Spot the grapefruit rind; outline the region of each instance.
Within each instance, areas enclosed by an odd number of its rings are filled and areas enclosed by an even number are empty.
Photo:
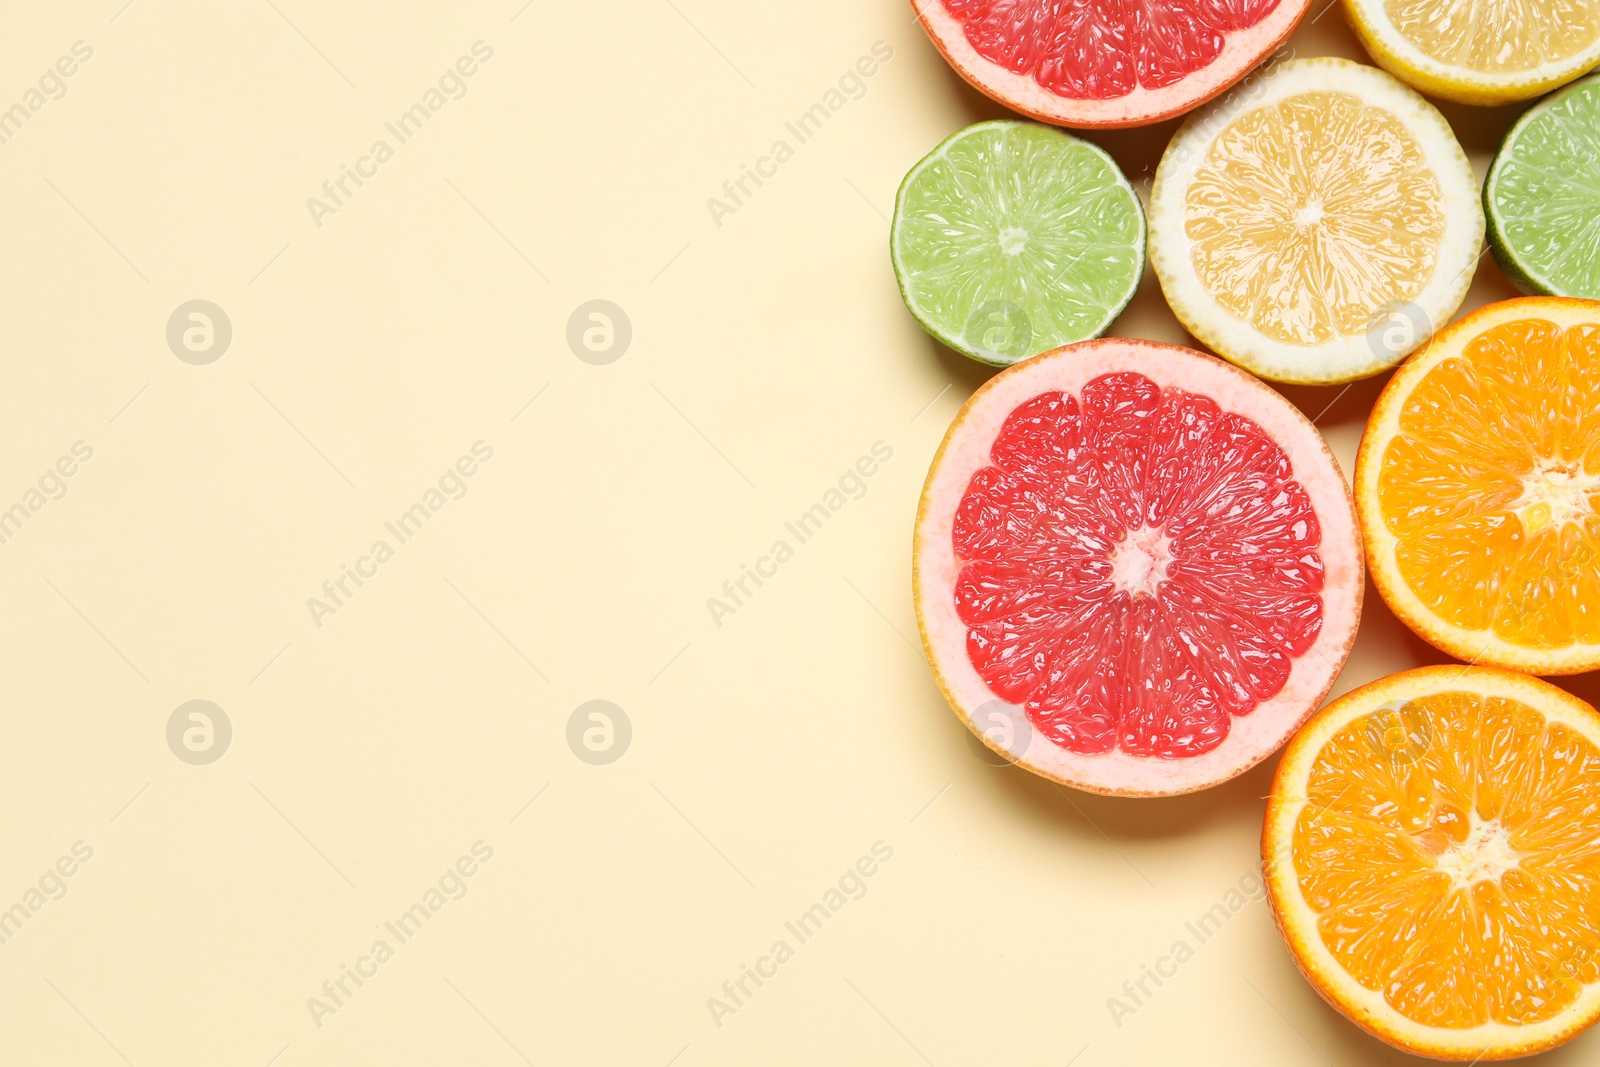
[[[1012,366],[981,385],[957,414],[932,462],[919,504],[913,547],[913,595],[923,649],[940,690],[957,717],[999,755],[1047,779],[1088,792],[1124,796],[1162,796],[1194,792],[1231,779],[1273,754],[1322,701],[1349,655],[1359,621],[1364,584],[1363,555],[1346,481],[1320,432],[1294,407],[1264,383],[1211,356],[1178,346],[1139,340],[1105,338],[1065,346]],[[957,507],[975,472],[991,463],[990,449],[1006,419],[1019,404],[1041,393],[1060,390],[1080,396],[1084,385],[1103,374],[1136,371],[1161,386],[1207,394],[1224,409],[1249,417],[1289,455],[1295,473],[1314,506],[1323,535],[1318,550],[1324,564],[1323,627],[1314,644],[1295,660],[1283,690],[1232,722],[1228,738],[1212,751],[1185,759],[1138,758],[1120,750],[1087,756],[1059,747],[1034,730],[1021,754],[1003,751],[973,720],[976,710],[996,700],[965,652],[967,628],[957,613],[952,589],[963,562],[955,554],[952,536]]]
[[[1591,706],[1552,685],[1523,674],[1488,667],[1436,665],[1394,674],[1350,692],[1328,705],[1292,739],[1280,760],[1267,805],[1262,838],[1262,861],[1268,900],[1276,923],[1303,975],[1326,1001],[1372,1035],[1407,1052],[1443,1060],[1494,1061],[1536,1054],[1564,1043],[1600,1019],[1600,982],[1589,986],[1567,1010],[1543,1022],[1516,1027],[1493,1021],[1468,1030],[1426,1026],[1405,1017],[1385,1002],[1381,993],[1358,985],[1323,943],[1317,928],[1317,915],[1304,897],[1294,865],[1292,845],[1296,821],[1306,804],[1308,779],[1321,749],[1349,722],[1382,706],[1400,706],[1410,699],[1449,690],[1509,698],[1543,712],[1547,720],[1564,724],[1600,745],[1600,716]]]
[[[1076,128],[1115,128],[1148,125],[1178,116],[1225,91],[1261,63],[1290,36],[1309,8],[1310,0],[1282,0],[1266,18],[1252,26],[1228,34],[1223,50],[1212,63],[1190,74],[1173,85],[1153,90],[1140,86],[1124,96],[1110,99],[1083,99],[1056,95],[1025,74],[1013,73],[979,54],[965,36],[963,23],[947,10],[942,0],[910,0],[926,32],[951,67],[979,91],[1012,110],[1044,122]]]
[[[1573,56],[1525,71],[1491,74],[1449,64],[1428,55],[1395,28],[1385,11],[1385,0],[1343,0],[1348,19],[1358,38],[1377,64],[1421,92],[1454,102],[1480,106],[1493,106],[1531,99],[1568,83],[1600,63],[1600,39]]]
[[[1373,408],[1357,454],[1354,482],[1356,504],[1373,582],[1391,611],[1429,644],[1464,662],[1547,676],[1575,674],[1600,669],[1600,644],[1574,643],[1562,648],[1539,650],[1510,642],[1491,631],[1468,630],[1443,618],[1424,604],[1400,575],[1395,556],[1398,540],[1385,523],[1378,490],[1384,452],[1398,431],[1400,415],[1409,396],[1430,370],[1446,359],[1458,355],[1475,336],[1503,323],[1536,317],[1564,327],[1600,322],[1600,302],[1563,297],[1525,297],[1498,302],[1474,311],[1435,335],[1426,348],[1414,355],[1386,385]]]
[[[1345,59],[1323,57],[1282,62],[1191,116],[1172,139],[1158,166],[1149,198],[1149,255],[1170,307],[1187,330],[1221,356],[1264,378],[1295,384],[1335,384],[1375,375],[1392,367],[1428,338],[1421,328],[1410,347],[1376,345],[1367,332],[1337,336],[1319,345],[1296,345],[1268,338],[1224,307],[1197,275],[1186,225],[1186,194],[1213,141],[1237,120],[1254,110],[1306,92],[1347,92],[1394,115],[1418,143],[1442,188],[1446,222],[1433,273],[1407,310],[1406,318],[1420,327],[1448,321],[1465,297],[1481,254],[1485,225],[1478,184],[1468,159],[1445,118],[1421,96],[1378,69]]]

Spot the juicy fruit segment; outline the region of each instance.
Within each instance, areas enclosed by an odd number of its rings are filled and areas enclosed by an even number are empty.
[[[1584,984],[1600,981],[1600,938],[1593,919],[1600,911],[1600,749],[1591,739],[1516,699],[1448,689],[1386,704],[1345,724],[1315,754],[1292,835],[1293,868],[1304,900],[1316,913],[1316,935],[1348,975],[1407,1019],[1425,1026],[1461,1030],[1493,1022],[1517,1026],[1553,1019],[1576,1002]]]
[[[1600,79],[1588,78],[1531,110],[1510,133],[1495,160],[1485,187],[1485,207],[1491,221],[1491,243],[1502,269],[1526,290],[1556,295],[1600,299],[1600,179],[1593,162],[1600,157]]]
[[[1112,99],[1128,95],[1138,87],[1160,90],[1215,62],[1225,47],[1227,35],[1256,25],[1277,8],[1280,0],[1156,0],[1135,4],[1064,2],[1057,0],[939,0],[962,25],[965,36],[979,55],[1015,74],[1025,75],[1050,92],[1066,98]]]
[[[1028,123],[1000,121],[977,124],[953,136],[909,174],[898,199],[892,235],[892,253],[906,303],[923,325],[947,344],[989,363],[1004,364],[1101,333],[1132,297],[1144,268],[1145,222],[1137,196],[1110,158],[1097,147],[1047,127]]]
[[[953,593],[972,665],[994,696],[1023,706],[1032,724],[1049,740],[1075,753],[1094,754],[1120,749],[1132,755],[1178,759],[1200,755],[1223,743],[1234,717],[1246,715],[1284,688],[1294,661],[1315,643],[1323,622],[1321,528],[1307,493],[1295,478],[1290,457],[1249,418],[1222,410],[1211,398],[1159,385],[1141,374],[1121,371],[1090,380],[1077,396],[1053,390],[1028,399],[1009,414],[990,449],[991,465],[976,471],[956,512],[952,541],[961,567]]]
[[[1561,649],[1576,642],[1600,644],[1600,321],[1566,327],[1532,317],[1497,324],[1476,335],[1457,356],[1440,361],[1414,386],[1399,413],[1399,430],[1382,451],[1376,492],[1382,521],[1397,540],[1394,559],[1400,577],[1426,607],[1446,621],[1467,630],[1488,631],[1513,644],[1534,649]]]
[[[1384,11],[1395,30],[1423,54],[1442,63],[1482,73],[1511,73],[1529,71],[1576,56],[1600,39],[1600,2],[1593,0],[1385,0]]]
[[[1395,115],[1346,92],[1300,93],[1242,115],[1219,134],[1186,191],[1184,224],[1197,277],[1220,305],[1267,337],[1286,344],[1311,345],[1367,331],[1375,309],[1415,298],[1434,269],[1446,222],[1443,192],[1417,141]]]

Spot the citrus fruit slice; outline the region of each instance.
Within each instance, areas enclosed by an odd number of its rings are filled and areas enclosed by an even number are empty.
[[[1600,302],[1534,296],[1490,304],[1452,324],[1398,371],[1377,400],[1358,452],[1355,480],[1357,502],[1374,583],[1393,612],[1428,642],[1459,659],[1538,674],[1566,674],[1600,669]]]
[[[933,462],[920,501],[914,541],[914,597],[925,653],[941,690],[958,717],[1002,756],[1055,781],[1098,793],[1151,796],[1195,791],[1231,778],[1272,753],[1321,701],[1347,657],[1359,617],[1364,575],[1353,509],[1343,476],[1317,430],[1281,396],[1251,376],[1193,350],[1145,341],[1103,339],[1067,346],[1009,368],[980,387],[959,412]]]
[[[1142,126],[1181,114],[1226,89],[1263,60],[1288,37],[1307,10],[1310,0],[1148,0],[1135,4],[1048,0],[911,0],[927,33],[952,67],[977,89],[1014,110],[1054,124],[1078,127]]]
[[[1039,124],[1001,120],[974,124],[949,137],[909,172],[898,193],[891,230],[891,257],[904,301],[920,324],[943,343],[981,362],[1002,365],[1104,332],[1136,293],[1144,267],[1146,224],[1138,196],[1112,160],[1100,147]]]
[[[1519,674],[1481,667],[1433,666],[1394,675],[1347,694],[1324,709],[1290,743],[1279,765],[1267,807],[1262,848],[1268,895],[1276,920],[1301,970],[1322,996],[1370,1033],[1412,1053],[1451,1060],[1497,1060],[1539,1052],[1567,1040],[1600,1018],[1600,718],[1592,707],[1547,683]]]
[[[1600,61],[1600,0],[1344,0],[1350,22],[1367,50],[1379,64],[1424,93],[1458,102],[1487,106],[1532,98],[1573,80]]]
[[[1151,258],[1168,302],[1188,330],[1218,353],[1263,377],[1289,382],[1332,383],[1368,376],[1392,366],[1456,311],[1470,284],[1485,229],[1478,188],[1470,163],[1441,114],[1417,94],[1376,68],[1340,59],[1320,58],[1281,63],[1252,83],[1250,89],[1193,114],[1170,143],[1157,169],[1150,204]]]
[[[1492,164],[1483,189],[1490,245],[1501,269],[1523,292],[1600,299],[1600,143],[1600,74],[1578,82],[1529,109],[1508,132]]]

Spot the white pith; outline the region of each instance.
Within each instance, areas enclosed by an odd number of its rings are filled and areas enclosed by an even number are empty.
[[[1175,85],[1153,90],[1140,86],[1124,96],[1108,100],[1065,98],[1046,89],[1027,74],[1015,74],[980,55],[965,36],[963,24],[948,12],[942,0],[911,0],[927,32],[953,68],[979,90],[1016,111],[1043,121],[1070,127],[1112,127],[1144,125],[1177,115],[1221,92],[1260,63],[1271,50],[1291,33],[1309,6],[1311,0],[1281,0],[1277,8],[1256,25],[1228,35],[1222,51],[1211,64],[1186,76]]]
[[[1572,56],[1523,71],[1488,73],[1448,64],[1424,52],[1393,25],[1386,12],[1384,0],[1345,0],[1353,24],[1377,59],[1392,71],[1410,81],[1423,82],[1417,87],[1427,92],[1468,103],[1491,104],[1531,98],[1577,77],[1600,62],[1600,40]]]
[[[1221,355],[1259,375],[1274,380],[1310,383],[1342,382],[1377,374],[1401,361],[1456,312],[1469,287],[1481,252],[1485,225],[1478,187],[1471,165],[1442,114],[1419,95],[1379,69],[1346,60],[1325,57],[1285,62],[1269,69],[1192,115],[1173,139],[1158,166],[1149,200],[1150,257],[1170,306],[1191,333]],[[1368,331],[1334,338],[1319,345],[1296,345],[1270,339],[1222,305],[1196,273],[1186,222],[1188,188],[1216,138],[1248,113],[1305,92],[1345,92],[1394,115],[1417,142],[1442,189],[1447,224],[1438,248],[1433,273],[1413,301],[1397,310],[1410,326],[1408,344],[1375,344]],[[1309,226],[1321,221],[1320,205],[1306,204],[1301,211]],[[1375,318],[1387,309],[1373,308]]]
[[[1551,322],[1563,329],[1600,322],[1600,301],[1538,297],[1508,300],[1482,308],[1452,326],[1400,368],[1375,404],[1358,455],[1354,481],[1373,578],[1384,598],[1403,620],[1421,620],[1419,631],[1424,638],[1458,659],[1540,674],[1567,674],[1600,669],[1600,644],[1577,642],[1558,648],[1530,648],[1507,641],[1491,630],[1471,630],[1444,619],[1418,597],[1401,577],[1395,561],[1398,542],[1381,513],[1377,491],[1385,453],[1399,430],[1399,418],[1406,398],[1437,364],[1458,355],[1475,336],[1504,323],[1530,319]]]
[[[1167,565],[1172,559],[1170,538],[1161,529],[1148,526],[1142,526],[1131,531],[1114,547],[1109,557],[1112,570],[1112,585],[1133,596],[1153,596],[1165,579]]]
[[[1323,625],[1317,640],[1293,665],[1284,689],[1246,715],[1233,718],[1229,735],[1218,747],[1197,757],[1173,760],[1129,755],[1121,750],[1086,756],[1058,747],[1035,730],[1016,763],[1044,776],[1092,792],[1132,795],[1166,795],[1200,790],[1233,777],[1275,752],[1321,700],[1345,661],[1359,619],[1364,559],[1344,478],[1320,434],[1298,410],[1261,382],[1221,362],[1188,349],[1151,342],[1109,338],[1072,345],[1027,360],[994,377],[975,393],[955,420],[931,468],[922,495],[915,536],[913,585],[924,649],[941,688],[956,714],[971,728],[974,710],[996,699],[967,657],[965,625],[956,612],[953,590],[962,563],[955,554],[952,538],[955,510],[974,473],[991,463],[989,450],[1005,418],[1025,400],[1056,389],[1079,396],[1085,383],[1108,372],[1137,371],[1161,386],[1208,395],[1224,409],[1249,417],[1290,455],[1294,476],[1307,492],[1321,524],[1322,540],[1317,550],[1324,564]]]
[[[1438,856],[1438,868],[1450,877],[1456,890],[1466,890],[1479,881],[1499,881],[1505,872],[1518,866],[1522,856],[1510,843],[1510,832],[1497,820],[1484,820],[1474,811],[1468,815],[1468,833],[1463,841],[1448,848]]]
[[[1296,822],[1307,803],[1307,782],[1323,746],[1351,722],[1386,705],[1400,706],[1419,697],[1450,691],[1512,699],[1542,712],[1548,722],[1559,723],[1600,745],[1600,718],[1589,705],[1534,677],[1493,668],[1447,665],[1421,668],[1388,677],[1339,698],[1304,727],[1286,749],[1275,778],[1263,832],[1263,870],[1273,911],[1298,965],[1326,999],[1364,1029],[1390,1043],[1433,1058],[1466,1061],[1490,1061],[1531,1054],[1566,1041],[1600,1018],[1600,983],[1587,984],[1575,1002],[1558,1015],[1541,1023],[1513,1026],[1492,1021],[1471,1029],[1435,1027],[1415,1022],[1391,1008],[1380,993],[1358,984],[1325,946],[1317,927],[1318,915],[1301,892],[1292,844]]]
[[[1544,459],[1523,480],[1522,494],[1509,506],[1517,515],[1527,533],[1533,533],[1552,524],[1558,527],[1577,522],[1595,513],[1590,501],[1590,495],[1600,491],[1600,474],[1590,474],[1583,469],[1582,463]]]

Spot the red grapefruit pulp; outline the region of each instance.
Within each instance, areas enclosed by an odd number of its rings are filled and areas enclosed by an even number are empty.
[[[1200,352],[1151,342],[1107,339],[1070,345],[1019,364],[988,381],[963,407],[932,464],[918,513],[913,586],[925,651],[944,694],[963,721],[1023,766],[1066,784],[1098,792],[1137,795],[1189,792],[1229,779],[1275,751],[1324,698],[1349,653],[1359,617],[1364,568],[1349,489],[1321,435],[1292,405],[1257,379]],[[1003,721],[1007,737],[995,738],[989,729]]]
[[[911,0],[927,32],[952,66],[978,89],[1012,109],[1047,122],[1074,127],[1112,127],[1145,125],[1178,115],[1217,95],[1256,66],[1287,38],[1306,11],[1310,0]]]

